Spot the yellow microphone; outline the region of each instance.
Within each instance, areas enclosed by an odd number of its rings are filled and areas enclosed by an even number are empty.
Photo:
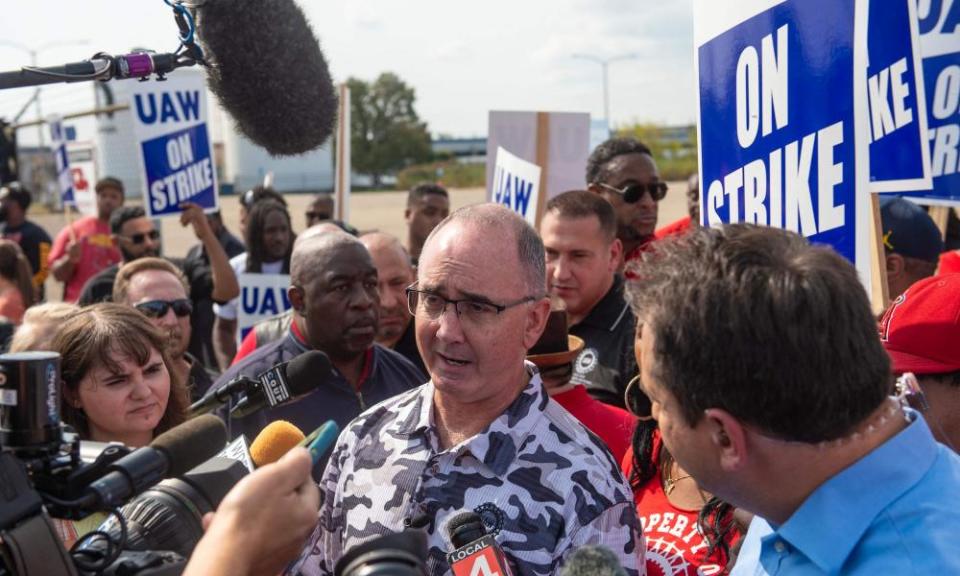
[[[287,452],[305,439],[304,433],[296,426],[286,420],[277,420],[266,426],[258,435],[250,446],[250,456],[257,468],[277,461]]]

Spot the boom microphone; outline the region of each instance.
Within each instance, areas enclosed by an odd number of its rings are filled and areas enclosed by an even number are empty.
[[[204,415],[186,422],[156,437],[150,445],[137,449],[108,466],[107,474],[90,484],[81,500],[83,508],[110,508],[118,506],[130,497],[139,493],[168,476],[179,476],[217,453],[226,444],[226,430],[222,421],[213,415]]]
[[[245,417],[267,407],[273,407],[290,402],[314,390],[332,374],[332,366],[327,355],[320,351],[312,350],[300,355],[285,363],[280,364],[266,371],[258,377],[259,382],[237,404],[231,411],[231,416],[239,418]]]
[[[274,156],[300,154],[321,146],[332,133],[336,117],[337,99],[329,71],[318,41],[299,6],[292,0],[204,0],[195,5],[197,34],[209,65],[209,86],[224,107],[235,120],[239,131]]]
[[[610,550],[606,547],[594,545],[587,545],[576,550],[570,555],[561,571],[559,576],[627,576],[625,569],[621,566],[619,558]]]

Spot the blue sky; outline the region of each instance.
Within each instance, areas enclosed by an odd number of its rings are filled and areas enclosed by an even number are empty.
[[[432,132],[462,136],[484,135],[490,109],[584,111],[602,118],[601,69],[597,64],[571,58],[577,52],[606,57],[635,52],[639,58],[614,64],[610,67],[610,108],[614,125],[636,120],[672,124],[692,122],[695,117],[691,0],[488,0],[480,3],[457,0],[312,0],[300,2],[312,23],[337,81],[352,76],[370,80],[383,71],[393,71],[416,88],[418,99],[417,110]],[[4,3],[3,38],[0,42],[0,70],[11,70],[30,62],[26,52],[2,44],[9,41],[36,49],[57,42],[87,41],[85,45],[52,46],[38,53],[40,66],[82,60],[97,52],[122,53],[137,45],[168,52],[176,47],[176,26],[163,0],[35,0]],[[92,89],[86,84],[48,86],[43,93],[44,113],[80,111],[92,104]],[[32,89],[0,90],[0,117],[11,118],[31,96]],[[32,108],[23,119],[33,118]]]

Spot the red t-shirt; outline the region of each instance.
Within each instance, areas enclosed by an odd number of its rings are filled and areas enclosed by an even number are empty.
[[[952,250],[954,251],[945,252],[940,255],[940,260],[938,274],[956,273],[960,272],[960,250]]]
[[[635,418],[626,411],[617,407],[605,404],[591,397],[584,386],[576,386],[572,389],[550,397],[562,406],[592,432],[604,441],[617,462],[622,461],[630,445],[635,422]]]
[[[709,558],[703,557],[710,544],[698,527],[698,511],[681,509],[670,503],[662,486],[659,471],[634,495],[638,516],[641,520],[646,546],[646,575],[651,576],[693,576],[722,574],[729,559],[719,549],[714,551]],[[632,447],[624,458],[622,467],[625,477],[629,477],[633,461]],[[661,439],[658,429],[654,438],[653,461],[658,462]],[[741,535],[735,529],[728,542],[731,547]]]
[[[633,249],[624,256],[624,265],[623,269],[624,277],[628,280],[635,280],[637,276],[635,271],[632,266],[641,259],[643,253],[650,249],[651,245],[657,238],[655,235],[649,235],[643,239],[642,243]]]
[[[115,247],[111,238],[109,224],[92,216],[88,216],[75,221],[72,226],[64,228],[57,236],[48,257],[48,262],[50,266],[64,255],[71,238],[70,229],[71,227],[81,247],[81,257],[75,268],[73,276],[65,283],[64,302],[76,302],[87,280],[101,271],[120,262],[122,258],[120,251]]]
[[[686,216],[684,217],[656,230],[655,235],[655,239],[660,239],[674,235],[680,235],[685,233],[692,227],[692,220],[690,216]]]

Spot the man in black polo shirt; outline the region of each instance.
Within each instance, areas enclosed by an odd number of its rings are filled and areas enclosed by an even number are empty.
[[[34,223],[26,219],[26,214],[32,200],[30,192],[14,182],[0,188],[0,238],[11,240],[19,244],[31,267],[33,275],[32,281],[36,301],[42,301],[44,296],[44,283],[49,273],[47,260],[52,244],[52,240],[46,231]]]
[[[545,247],[547,282],[552,295],[564,301],[571,327],[568,332],[584,340],[585,346],[575,361],[572,382],[584,385],[593,397],[606,403],[623,408],[626,384],[637,372],[633,350],[635,319],[624,297],[623,278],[616,273],[624,249],[617,235],[617,218],[612,206],[600,196],[584,191],[570,191],[549,200],[539,229]]]
[[[289,331],[283,338],[261,347],[230,368],[216,382],[210,393],[238,376],[255,377],[272,367],[311,349],[327,353],[337,373],[333,381],[321,382],[316,390],[292,403],[261,411],[233,423],[232,433],[252,439],[270,422],[280,419],[289,421],[307,433],[332,418],[342,428],[363,411],[386,399],[424,383],[427,379],[414,365],[397,353],[373,342],[377,334],[379,297],[377,271],[366,248],[354,237],[342,232],[333,232],[298,240],[291,256],[289,298],[294,312]],[[319,476],[322,465],[314,471]]]

